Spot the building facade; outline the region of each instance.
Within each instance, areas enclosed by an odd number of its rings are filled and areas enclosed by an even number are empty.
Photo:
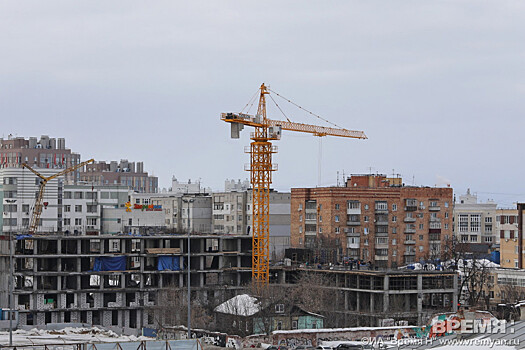
[[[138,192],[154,193],[158,193],[158,178],[154,176],[150,176],[144,169],[143,162],[131,162],[124,159],[119,162],[114,161],[108,162],[101,161],[86,165],[85,170],[80,173],[80,180],[93,185],[118,185],[127,186],[130,190]]]
[[[388,179],[383,175],[353,175],[348,179],[345,187],[307,188],[292,188],[291,211],[291,246],[297,248],[308,248],[317,249],[321,252],[331,249],[335,249],[339,259],[344,256],[371,262],[374,266],[383,268],[400,266],[429,259],[439,258],[446,240],[452,237],[452,222],[453,192],[451,188],[412,187],[402,186],[400,179]]]
[[[46,135],[42,135],[39,141],[36,137],[31,137],[27,139],[23,137],[14,137],[11,135],[6,139],[0,138],[0,169],[9,168],[20,168],[23,163],[25,163],[34,169],[65,169],[80,163],[80,155],[66,148],[66,142],[64,138],[51,138]],[[65,175],[64,179],[66,183],[73,183],[77,181],[79,177],[79,170]]]
[[[458,240],[465,243],[480,244],[484,244],[492,246],[498,243],[499,236],[496,230],[496,212],[497,204],[491,200],[484,203],[478,202],[476,195],[471,194],[469,189],[465,195],[459,196],[459,201],[454,204],[454,231]]]
[[[500,264],[502,268],[520,268],[520,259],[523,260],[523,248],[520,251],[520,246],[523,247],[523,236],[520,236],[519,219],[519,209],[497,209],[496,212],[495,228],[498,237],[500,253]]]

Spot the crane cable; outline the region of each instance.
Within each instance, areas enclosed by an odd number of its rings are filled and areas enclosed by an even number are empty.
[[[249,114],[249,110],[252,108],[256,98],[258,96],[259,90],[257,90],[254,95],[253,95],[245,106],[241,109],[240,114],[249,106],[248,111],[247,109],[246,113]]]
[[[306,109],[295,103],[289,99],[272,90],[268,88],[269,91],[282,98],[288,102],[292,104],[302,110],[319,119],[325,121],[325,122],[334,126],[341,129],[346,130],[348,129],[346,129],[332,122],[331,122],[324,118]]]
[[[269,94],[269,95],[271,99],[277,107],[281,112],[285,118],[286,118],[288,122],[291,122],[290,119],[286,116],[284,112],[281,108],[273,98],[271,94]]]

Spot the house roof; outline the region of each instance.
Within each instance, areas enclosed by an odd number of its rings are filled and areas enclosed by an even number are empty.
[[[251,316],[255,314],[260,311],[260,307],[259,303],[255,297],[252,297],[247,294],[242,294],[234,297],[228,300],[217,306],[214,310],[216,312],[240,316]]]

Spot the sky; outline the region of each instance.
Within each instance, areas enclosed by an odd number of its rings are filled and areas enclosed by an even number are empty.
[[[345,175],[360,173],[400,174],[406,185],[451,186],[458,196],[470,188],[481,200],[494,199],[504,208],[525,200],[525,189],[521,186],[524,169],[521,147],[525,126],[525,1],[305,1],[95,1],[5,1],[0,1],[0,127],[1,135],[66,137],[66,145],[85,159],[145,161],[145,169],[159,178],[160,187],[170,187],[172,175],[182,181],[201,179],[203,186],[222,191],[225,179],[247,179],[244,165],[250,161],[243,148],[249,145],[250,128],[246,127],[238,141],[230,138],[229,125],[220,120],[220,112],[240,112],[262,83],[306,109],[342,127],[366,132],[367,140],[326,137],[321,140],[308,134],[284,131],[274,158],[279,170],[273,174],[273,187],[284,192],[296,187],[334,186]],[[274,95],[274,99],[291,121],[327,125]],[[270,100],[267,114],[272,120],[285,118]]]

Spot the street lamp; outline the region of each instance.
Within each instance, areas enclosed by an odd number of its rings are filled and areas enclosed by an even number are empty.
[[[191,302],[190,298],[191,294],[190,271],[190,235],[191,231],[190,218],[190,203],[194,202],[193,198],[186,199],[182,197],[182,201],[188,204],[187,209],[187,218],[188,228],[187,235],[188,233],[187,244],[187,261],[188,259],[187,266],[187,306],[188,310],[187,323],[188,333],[187,335],[188,339],[191,339]]]
[[[13,199],[6,199],[6,202],[10,204],[10,214],[9,245],[10,267],[10,274],[8,282],[9,286],[8,285],[9,292],[8,296],[9,312],[9,346],[12,346],[12,329],[13,307],[14,296],[13,295],[14,291],[13,284],[14,284],[13,277],[14,272],[13,271],[13,259],[12,236],[12,216],[14,203],[17,201]]]

